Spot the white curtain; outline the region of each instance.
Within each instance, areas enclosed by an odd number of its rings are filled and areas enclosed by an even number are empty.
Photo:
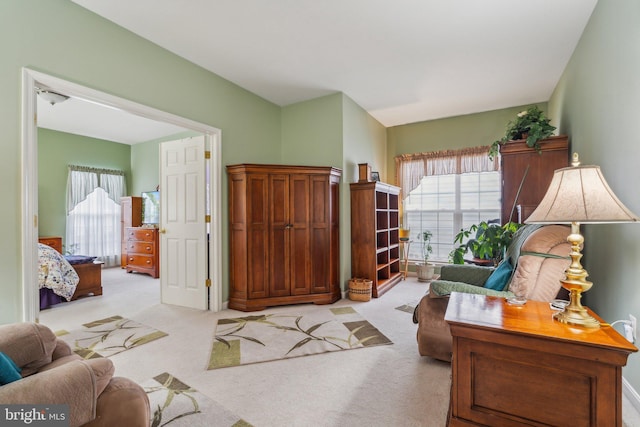
[[[121,197],[125,195],[125,182],[124,173],[120,171],[107,170],[76,166],[69,166],[69,170],[67,186],[67,224],[66,229],[65,252],[70,254],[96,256],[108,266],[114,266],[120,264],[121,242],[121,212],[119,202]]]

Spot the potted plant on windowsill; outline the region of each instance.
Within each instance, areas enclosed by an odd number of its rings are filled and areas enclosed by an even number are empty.
[[[537,106],[533,106],[519,113],[516,119],[511,121],[507,125],[505,135],[500,139],[493,142],[489,152],[489,158],[492,159],[499,154],[500,145],[504,144],[509,141],[520,140],[526,140],[527,146],[540,152],[540,146],[539,141],[549,138],[557,128],[549,124],[550,120],[545,115]]]
[[[470,251],[474,258],[481,260],[490,260],[495,266],[502,260],[505,251],[511,242],[515,233],[521,226],[521,224],[510,222],[502,226],[498,224],[490,224],[484,221],[476,225],[473,225],[466,230],[462,229],[455,237],[454,243],[459,243],[459,246],[452,251],[450,255],[451,261],[455,264],[464,264],[465,261],[464,256]]]
[[[428,262],[430,256],[433,250],[431,243],[432,232],[428,230],[424,230],[418,234],[417,238],[421,243],[423,261],[416,263],[416,268],[418,279],[419,281],[424,282],[432,280],[434,273],[435,266]]]

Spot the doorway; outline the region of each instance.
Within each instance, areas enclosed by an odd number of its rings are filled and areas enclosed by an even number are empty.
[[[38,229],[38,167],[37,126],[36,122],[37,112],[36,87],[46,87],[56,92],[153,120],[172,124],[204,135],[211,155],[210,172],[207,184],[211,210],[211,216],[208,260],[212,285],[210,292],[210,310],[218,311],[222,308],[221,267],[221,133],[219,129],[102,92],[33,70],[24,67],[22,86],[22,183],[22,275],[23,317],[25,321],[35,321],[39,318],[38,259],[37,249]]]

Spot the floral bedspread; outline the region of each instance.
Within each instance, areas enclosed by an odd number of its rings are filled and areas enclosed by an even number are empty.
[[[39,288],[47,288],[52,289],[54,293],[64,298],[69,301],[73,295],[79,281],[79,277],[74,269],[62,255],[54,249],[46,245],[38,243],[39,267]]]

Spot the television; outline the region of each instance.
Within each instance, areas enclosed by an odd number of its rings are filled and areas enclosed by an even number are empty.
[[[141,193],[142,199],[142,221],[143,225],[159,225],[160,203],[160,191],[148,191]]]

